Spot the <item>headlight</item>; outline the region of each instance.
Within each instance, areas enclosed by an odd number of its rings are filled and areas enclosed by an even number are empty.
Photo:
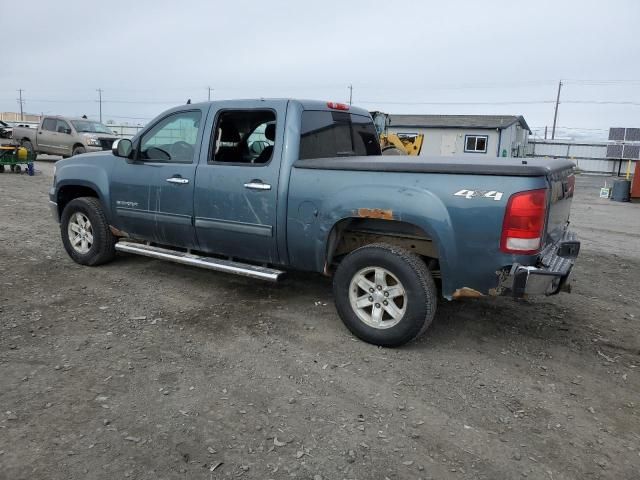
[[[95,138],[88,138],[87,141],[87,145],[94,146],[100,146],[100,142],[99,139]]]

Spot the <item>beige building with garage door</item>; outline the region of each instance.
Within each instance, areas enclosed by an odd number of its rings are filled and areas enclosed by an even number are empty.
[[[464,155],[465,153],[484,154],[495,157],[524,157],[528,138],[531,133],[530,129],[523,116],[507,115],[390,115],[388,131],[401,135],[409,135],[424,134],[424,140],[420,155],[435,155],[439,156]]]

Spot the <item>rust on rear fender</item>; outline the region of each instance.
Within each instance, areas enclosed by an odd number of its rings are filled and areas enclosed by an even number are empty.
[[[378,209],[361,208],[356,211],[359,218],[369,218],[389,220],[393,220],[394,218],[392,210]]]

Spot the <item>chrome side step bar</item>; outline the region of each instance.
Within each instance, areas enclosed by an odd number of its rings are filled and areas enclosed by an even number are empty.
[[[144,244],[124,241],[120,241],[114,246],[117,251],[141,255],[153,258],[171,261],[176,263],[245,276],[274,282],[278,281],[280,276],[286,273],[279,270],[221,259],[206,257]]]

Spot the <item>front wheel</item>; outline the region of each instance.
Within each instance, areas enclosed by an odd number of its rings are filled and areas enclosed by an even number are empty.
[[[80,197],[69,202],[63,210],[61,218],[61,234],[64,247],[68,254],[75,262],[84,265],[95,266],[111,261],[115,256],[115,238],[112,234],[100,203],[98,199],[93,197]]]
[[[412,252],[396,246],[381,243],[368,245],[358,249],[351,253],[340,263],[334,277],[333,289],[336,307],[341,318],[349,330],[355,335],[366,342],[385,347],[397,347],[415,339],[423,333],[431,323],[435,315],[437,300],[437,290],[432,277],[424,261]]]
[[[86,153],[86,148],[82,146],[77,146],[75,147],[74,147],[72,152],[72,156],[80,155],[81,154]]]

